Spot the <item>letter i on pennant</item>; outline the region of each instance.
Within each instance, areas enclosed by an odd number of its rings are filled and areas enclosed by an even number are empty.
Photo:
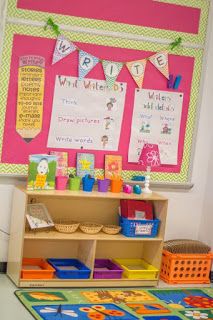
[[[146,65],[147,62],[146,59],[136,61],[128,62],[127,61],[126,65],[129,71],[139,88],[142,88],[144,77]]]
[[[108,88],[111,89],[112,89],[117,78],[123,66],[123,63],[108,61],[104,60],[102,63],[106,80]]]

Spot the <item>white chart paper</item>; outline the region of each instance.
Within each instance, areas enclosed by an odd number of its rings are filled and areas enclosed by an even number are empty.
[[[161,164],[173,165],[177,165],[178,157],[178,148],[180,129],[183,99],[183,93],[177,92],[172,92],[144,89],[136,89],[135,92],[134,108],[132,122],[130,142],[129,146],[128,161],[131,162],[138,162],[142,150],[145,143],[156,144],[158,145],[160,156],[160,160]]]
[[[75,77],[57,75],[56,78],[51,120],[47,146],[53,148],[80,149],[118,151],[125,100],[126,88],[126,83],[116,82],[112,91],[107,88],[106,81],[91,79],[87,79],[80,80]]]

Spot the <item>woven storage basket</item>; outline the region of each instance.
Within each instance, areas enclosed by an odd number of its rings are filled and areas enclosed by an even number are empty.
[[[174,239],[176,240],[171,240],[164,242],[164,247],[163,249],[169,252],[173,253],[192,254],[206,254],[210,252],[211,248],[207,245],[201,242],[196,240],[180,239]]]
[[[68,221],[70,222],[66,221],[68,222],[56,222],[55,224],[55,228],[58,232],[65,233],[71,233],[75,232],[78,228],[80,224],[80,223],[73,221]]]
[[[107,234],[108,234],[112,235],[117,234],[120,232],[121,228],[120,226],[114,225],[107,225],[103,226],[103,227],[102,231],[106,233]]]
[[[103,225],[94,223],[89,223],[89,222],[87,223],[81,223],[80,226],[80,230],[85,233],[90,234],[95,234],[99,232],[100,232],[103,227]]]

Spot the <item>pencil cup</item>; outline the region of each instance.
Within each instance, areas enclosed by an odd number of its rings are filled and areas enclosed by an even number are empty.
[[[113,179],[115,180],[111,180],[111,192],[116,193],[117,193],[121,192],[123,181],[124,180],[119,179],[121,180],[117,179]]]
[[[76,191],[80,190],[80,186],[81,178],[76,176],[76,177],[69,178],[69,190]]]
[[[66,176],[56,176],[56,189],[59,190],[65,190],[67,185],[68,177]]]
[[[100,179],[97,179],[98,183],[98,192],[108,192],[109,184],[110,184],[110,180],[108,179],[102,179],[104,180]]]
[[[92,191],[95,181],[95,179],[87,176],[86,176],[82,178],[83,190],[83,191],[90,192]]]

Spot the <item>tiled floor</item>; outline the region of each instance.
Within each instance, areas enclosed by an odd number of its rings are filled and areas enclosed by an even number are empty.
[[[14,292],[17,288],[16,287],[9,279],[6,275],[0,274],[0,320],[32,320],[33,318],[17,299],[14,294]],[[159,286],[160,287],[168,287],[168,285],[160,281]],[[189,285],[183,285],[182,287],[184,286],[189,287]],[[205,287],[209,287],[209,285],[204,285]],[[198,287],[198,285],[193,285],[196,287]],[[173,286],[176,287],[177,289],[177,286]]]
[[[15,296],[13,292],[17,289],[15,286],[5,275],[1,274],[0,275],[0,319],[3,320],[32,320],[33,318],[29,313],[22,305]]]

